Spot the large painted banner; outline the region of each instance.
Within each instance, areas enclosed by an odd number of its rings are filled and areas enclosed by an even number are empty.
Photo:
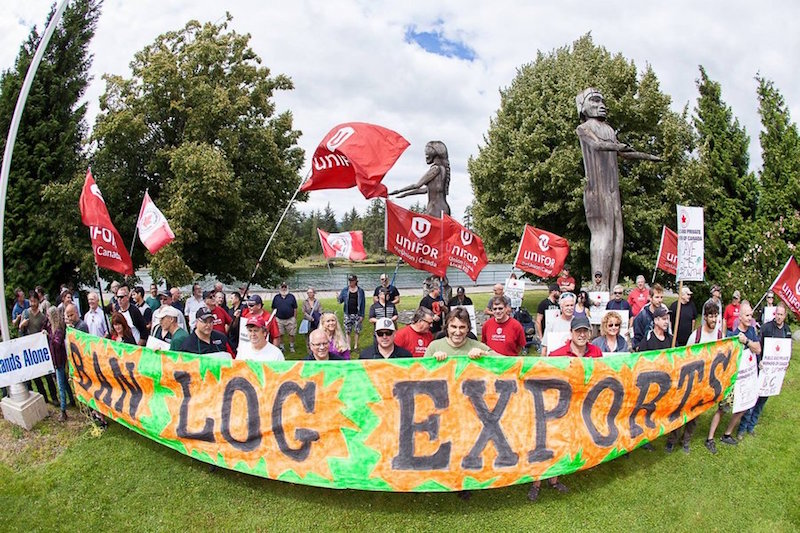
[[[520,357],[490,357],[474,360],[459,356],[439,363],[432,358],[340,362],[292,361],[264,363],[216,359],[117,343],[69,329],[70,368],[79,400],[146,436],[187,455],[226,468],[274,479],[325,487],[391,491],[444,491],[498,487],[575,472],[613,459],[684,424],[712,406],[732,389],[742,348],[735,338],[659,352],[613,356],[600,359]]]

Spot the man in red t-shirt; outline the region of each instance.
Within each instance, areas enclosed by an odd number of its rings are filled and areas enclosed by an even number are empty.
[[[570,340],[563,346],[549,353],[548,356],[552,357],[559,356],[582,357],[598,358],[603,356],[600,348],[590,343],[591,333],[591,326],[587,317],[583,316],[577,316],[572,319],[570,327],[571,333]]]
[[[486,321],[482,327],[481,338],[482,342],[499,354],[510,356],[517,356],[526,343],[524,329],[520,323],[509,315],[509,309],[502,297],[496,296],[490,299],[489,306],[493,314],[492,318]]]
[[[646,286],[644,275],[638,275],[636,281],[636,286],[630,292],[627,300],[631,308],[631,314],[630,316],[631,320],[649,303],[649,290]]]
[[[740,312],[740,301],[741,297],[739,289],[733,292],[731,303],[726,306],[723,315],[724,322],[723,323],[728,330],[733,330],[736,328]]]
[[[423,357],[428,346],[433,341],[433,335],[430,331],[430,328],[433,323],[433,313],[430,309],[423,307],[419,307],[415,312],[412,323],[408,326],[402,328],[396,333],[394,342],[396,346],[399,346],[407,350],[415,357]]]
[[[232,321],[231,317],[226,311],[216,304],[216,291],[212,290],[208,290],[203,293],[203,295],[205,306],[214,316],[213,330],[217,331],[227,336],[228,330]]]
[[[562,271],[557,279],[557,281],[559,288],[562,293],[567,292],[574,292],[576,286],[574,277],[570,276],[570,269],[569,265],[564,264]]]

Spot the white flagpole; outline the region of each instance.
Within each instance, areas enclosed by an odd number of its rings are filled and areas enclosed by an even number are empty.
[[[32,83],[50,39],[56,28],[65,10],[68,0],[62,0],[47,27],[37,48],[28,70],[19,94],[8,133],[4,153],[2,167],[0,171],[0,251],[4,249],[3,234],[7,189],[14,146],[21,118]],[[5,298],[0,298],[0,330],[4,341],[10,340],[7,310]],[[3,255],[5,254],[0,253],[0,294],[5,294],[4,266]]]
[[[129,255],[133,258],[133,251],[136,240],[136,239],[138,232],[139,217],[137,215],[137,223],[136,223],[134,232],[131,246],[129,251]],[[144,203],[144,199],[148,194],[149,188],[146,188],[142,203]],[[142,211],[140,206],[140,212],[139,216],[140,216]]]
[[[655,277],[658,269],[658,265],[663,247],[663,245],[665,238],[665,234],[666,226],[662,225],[662,231],[660,244],[659,249],[656,260],[656,263],[651,283],[651,286],[655,281]]]

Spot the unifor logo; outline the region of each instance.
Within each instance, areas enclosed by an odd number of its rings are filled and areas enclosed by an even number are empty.
[[[472,233],[467,230],[463,229],[461,231],[461,240],[464,246],[469,246],[473,241],[473,237]]]
[[[538,243],[541,250],[545,252],[549,250],[550,249],[549,244],[549,236],[544,234],[539,236],[539,241]]]
[[[326,147],[332,152],[336,150],[340,146],[350,137],[356,132],[351,126],[346,126],[341,128],[330,138],[326,144]]]
[[[430,231],[431,227],[431,223],[427,219],[419,217],[414,217],[412,220],[411,231],[420,239],[424,238]]]
[[[104,199],[97,185],[93,183],[90,187],[90,192],[98,198],[104,203]]]

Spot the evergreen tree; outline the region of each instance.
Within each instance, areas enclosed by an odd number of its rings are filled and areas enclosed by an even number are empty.
[[[54,213],[65,213],[80,224],[76,194],[73,202],[66,203],[47,197],[45,191],[47,184],[63,184],[75,179],[83,180],[87,166],[82,151],[82,142],[87,130],[85,120],[86,104],[78,105],[86,89],[91,58],[87,48],[94,34],[102,3],[97,0],[76,0],[69,3],[48,45],[32,83],[15,142],[6,200],[4,265],[8,291],[17,286],[29,289],[41,283],[52,295],[61,283],[68,281],[90,281],[94,274],[87,231],[82,226],[79,234],[84,246],[78,247],[61,241],[56,235]],[[14,67],[0,75],[0,131],[7,132],[26,73],[42,36],[33,28],[21,48]],[[53,7],[46,19],[48,24],[56,12]],[[76,279],[76,270],[81,264],[91,267],[82,269]],[[6,140],[4,135],[0,143],[0,150],[4,150]],[[89,249],[88,261],[81,261],[87,257],[85,249]]]
[[[753,173],[749,171],[748,137],[745,130],[722,99],[720,84],[710,79],[702,65],[697,83],[699,95],[695,112],[694,123],[698,136],[699,158],[699,174],[696,178],[709,184],[711,194],[700,205],[705,205],[705,254],[707,266],[706,279],[726,284],[730,266],[744,254],[754,239],[753,226],[759,194],[759,185]]]
[[[362,219],[362,228],[365,248],[369,254],[380,254],[384,249],[385,219],[385,205],[383,201],[379,199],[374,199],[370,204],[365,214]]]
[[[490,253],[512,258],[525,223],[560,234],[569,240],[571,249],[569,261],[576,272],[588,271],[589,232],[583,204],[584,174],[581,150],[575,130],[580,122],[574,97],[586,87],[596,87],[604,94],[608,108],[609,122],[621,131],[622,140],[638,150],[658,155],[665,160],[661,163],[619,161],[625,240],[621,273],[632,276],[652,268],[663,223],[674,219],[674,207],[666,205],[667,187],[684,168],[692,141],[691,129],[684,118],[669,110],[670,98],[660,91],[657,78],[648,66],[640,76],[633,62],[593,44],[590,34],[567,46],[548,53],[539,52],[533,62],[522,66],[509,87],[501,91],[501,106],[492,120],[478,156],[469,160],[469,170],[475,196],[471,214],[473,223]]]

